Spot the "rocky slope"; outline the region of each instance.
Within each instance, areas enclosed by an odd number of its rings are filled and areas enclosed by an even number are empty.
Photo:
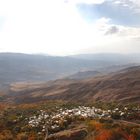
[[[79,72],[69,76],[69,77],[66,78],[71,79],[78,79],[76,80],[80,79],[78,80],[83,79],[84,79],[92,77],[96,77],[102,75],[100,72],[96,71],[82,71],[84,72]]]
[[[8,93],[9,93],[6,99],[6,101],[10,101],[18,103],[27,103],[40,101],[49,100],[61,100],[72,101],[91,102],[95,101],[112,102],[112,101],[123,102],[127,103],[128,102],[140,102],[140,66],[137,66],[122,70],[116,73],[98,77],[94,78],[90,78],[82,80],[72,80],[64,79],[53,81],[52,81],[45,83],[18,83],[12,84]]]

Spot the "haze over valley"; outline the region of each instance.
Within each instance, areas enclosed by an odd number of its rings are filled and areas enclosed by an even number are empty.
[[[134,66],[139,64],[139,62],[140,58],[138,54],[123,55],[119,54],[93,54],[77,55],[61,57],[57,56],[41,55],[35,55],[16,53],[0,53],[0,85],[4,85],[16,82],[39,82],[53,80],[68,77],[79,72],[86,72],[82,74],[84,75],[89,71],[97,71],[100,73],[104,74],[113,72],[130,66]],[[93,73],[93,76],[96,76],[96,74],[94,75]],[[92,78],[92,74],[90,75]]]

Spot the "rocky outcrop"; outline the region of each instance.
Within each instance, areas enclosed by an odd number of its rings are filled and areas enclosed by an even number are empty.
[[[81,140],[85,138],[87,136],[88,132],[86,127],[78,127],[73,129],[67,130],[53,134],[48,137],[47,140]]]

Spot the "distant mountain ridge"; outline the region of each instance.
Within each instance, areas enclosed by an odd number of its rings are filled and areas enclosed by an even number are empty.
[[[135,54],[125,54],[111,53],[98,53],[96,54],[85,54],[71,55],[72,58],[86,59],[89,60],[105,60],[103,61],[107,60],[110,61],[108,60],[116,62],[121,60],[123,62],[129,61],[134,62],[140,62],[140,55],[139,53]]]
[[[102,69],[105,69],[105,71],[108,71],[108,67],[110,67],[114,65],[114,63],[117,67],[115,69],[120,65],[121,66],[126,64],[130,65],[130,61],[126,61],[122,63],[122,59],[118,57],[118,61],[110,61],[112,56],[113,55],[110,55],[109,59],[104,59],[99,53],[99,59],[97,59],[93,58],[89,60],[81,58],[75,58],[71,56],[63,57],[44,55],[36,55],[17,53],[0,53],[0,88],[2,88],[14,82],[36,82],[53,80],[66,77],[80,71],[97,71],[102,72]]]

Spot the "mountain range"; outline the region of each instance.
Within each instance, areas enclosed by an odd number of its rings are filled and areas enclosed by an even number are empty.
[[[29,103],[42,101],[51,100],[62,100],[70,102],[72,101],[81,102],[100,102],[98,101],[107,102],[113,102],[128,103],[130,102],[135,103],[140,101],[140,66],[134,66],[136,67],[131,67],[114,73],[105,75],[103,76],[99,76],[92,78],[88,78],[83,80],[63,79],[41,83],[15,83],[11,84],[9,89],[8,94],[6,97],[7,102],[10,101],[10,102],[19,103]]]
[[[71,56],[61,57],[56,56],[40,55],[19,54],[15,53],[1,53],[0,56],[0,101],[4,102],[17,103],[28,103],[44,101],[49,100],[60,100],[82,102],[93,102],[97,101],[108,102],[114,102],[114,101],[127,103],[128,102],[140,102],[140,70],[139,57],[140,56],[136,55],[136,59],[133,55],[107,54],[108,55],[103,54],[95,55],[95,54]]]
[[[78,72],[89,71],[98,71],[102,73],[106,72],[110,72],[118,70],[125,68],[129,66],[137,65],[138,61],[138,57],[135,58],[135,61],[133,58],[130,62],[130,55],[129,57],[125,55],[115,54],[106,54],[108,55],[102,54],[95,54],[71,56],[62,57],[45,55],[33,55],[29,54],[11,53],[0,53],[0,86],[1,88],[14,82],[21,82],[26,81],[30,82],[39,81],[46,81],[53,80],[66,77],[74,74]],[[133,57],[134,58],[135,54]],[[139,59],[140,61],[140,56]]]

